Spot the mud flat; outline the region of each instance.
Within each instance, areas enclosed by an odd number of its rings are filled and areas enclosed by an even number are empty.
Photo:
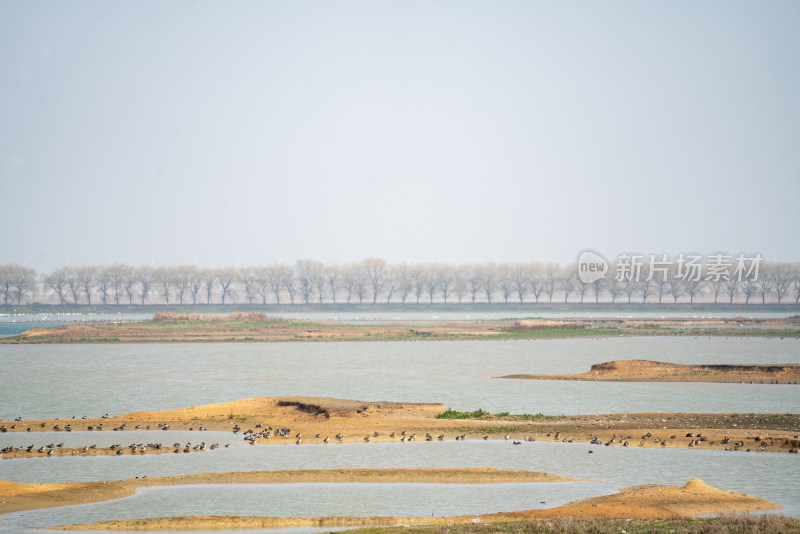
[[[152,320],[120,323],[82,324],[33,328],[16,336],[0,339],[0,343],[125,343],[148,342],[245,342],[298,341],[304,342],[463,339],[525,339],[618,336],[622,335],[649,336],[714,335],[735,336],[800,337],[800,317],[768,319],[724,318],[635,319],[581,318],[471,321],[422,321],[412,325],[392,321],[370,324],[351,324],[333,321],[308,322],[274,319],[259,313],[236,313],[227,316],[171,313],[158,313]]]
[[[27,432],[33,443],[37,432],[69,429],[83,433],[89,447],[92,433],[118,430],[119,443],[137,442],[135,429],[197,431],[196,443],[202,442],[203,430],[233,432],[255,445],[328,443],[330,447],[344,442],[427,441],[489,439],[510,441],[533,441],[580,442],[613,446],[669,447],[736,450],[759,452],[796,452],[800,446],[800,414],[724,414],[638,413],[595,415],[550,416],[539,414],[492,414],[479,410],[472,412],[452,412],[440,403],[371,402],[314,397],[258,397],[249,399],[170,410],[138,412],[100,419],[84,419],[0,422],[0,432]],[[48,455],[37,448],[29,452],[19,449],[0,455],[2,461],[11,461],[15,458]],[[104,454],[109,451],[90,449],[85,454]],[[171,443],[164,443],[161,450],[168,449]],[[137,454],[127,449],[122,454]]]
[[[199,529],[214,530],[238,528],[341,527],[364,526],[450,524],[490,523],[563,517],[602,518],[641,518],[692,517],[702,514],[710,514],[740,511],[758,511],[781,509],[778,505],[754,496],[726,491],[709,486],[699,479],[693,479],[683,486],[651,485],[628,487],[615,494],[574,501],[561,507],[505,513],[447,517],[398,517],[384,516],[362,517],[344,516],[306,517],[201,516],[107,521],[88,524],[57,527],[66,530],[178,530]]]
[[[616,360],[592,365],[589,372],[578,374],[555,375],[517,374],[507,375],[499,378],[551,380],[662,382],[706,382],[731,383],[800,384],[800,364],[762,364],[758,365],[732,364],[678,364],[644,360]]]

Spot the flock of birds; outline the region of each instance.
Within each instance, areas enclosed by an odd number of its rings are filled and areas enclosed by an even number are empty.
[[[120,443],[106,448],[118,455],[128,454],[144,454],[148,452],[163,452],[184,453],[217,449],[221,446],[217,442],[208,446],[204,441],[196,445],[175,443],[170,446],[159,443],[132,443],[124,448]],[[253,446],[260,440],[275,438],[294,439],[297,445],[303,444],[303,435],[299,432],[293,435],[291,428],[282,428],[264,427],[262,423],[256,423],[254,428],[244,430],[237,424],[232,429],[234,434],[242,434],[244,440]],[[25,447],[8,446],[0,449],[0,455],[21,451],[52,456],[60,449],[69,450],[71,455],[86,454],[97,448],[96,444],[74,448],[65,448],[63,443],[52,443],[38,447],[32,445]],[[589,434],[589,444],[610,446],[616,444],[626,447],[636,438],[632,435],[623,436],[615,434],[605,442],[593,434]],[[692,438],[687,442],[688,447],[697,447],[706,442],[710,445],[714,445],[715,441],[709,441],[707,437],[699,433],[687,432],[684,438]],[[670,442],[666,439],[655,437],[651,432],[641,435],[638,445],[643,447],[650,441],[664,447]],[[761,451],[775,444],[775,438],[756,436],[753,444]],[[743,439],[731,444],[727,436],[720,440],[721,445],[731,445],[724,450],[739,450],[745,447]],[[417,434],[403,430],[399,435],[399,442],[417,442]],[[574,443],[574,439],[562,438],[560,432],[550,432],[545,435],[556,441]],[[424,437],[425,441],[443,441],[447,439],[443,433],[436,436],[426,433]],[[51,430],[69,432],[73,430],[70,424],[63,425],[55,424]],[[363,437],[365,443],[382,436],[376,431]],[[523,439],[514,439],[512,443],[519,446],[523,441],[532,442],[537,438],[528,436]],[[322,438],[320,433],[313,436],[326,445],[332,440],[328,435]],[[103,431],[103,423],[94,426],[88,426],[87,430]],[[126,422],[112,429],[116,431],[126,431],[128,426]],[[170,430],[170,424],[161,423],[156,426],[161,430]],[[340,432],[333,436],[335,440],[341,442],[346,436]],[[467,434],[455,435],[455,441],[467,440]],[[394,432],[387,435],[391,439],[398,439],[398,433]],[[9,429],[3,425],[0,429],[0,433],[6,433]],[[504,441],[512,440],[510,434],[504,434]],[[798,448],[789,449],[789,453],[799,453]],[[677,435],[672,435],[669,439],[675,441],[679,439]],[[136,425],[134,430],[142,430],[141,425]],[[483,435],[482,440],[488,440],[490,435]],[[200,426],[198,431],[205,431],[206,427]],[[32,427],[26,427],[28,432],[32,432]],[[231,444],[225,444],[224,448],[229,448]],[[15,429],[17,425],[12,425],[11,430]],[[42,422],[40,428],[47,426]],[[149,424],[145,429],[150,430]]]

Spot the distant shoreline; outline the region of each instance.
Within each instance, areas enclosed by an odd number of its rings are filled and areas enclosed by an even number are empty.
[[[249,304],[245,303],[225,304],[105,304],[61,304],[31,303],[16,305],[0,303],[0,313],[155,313],[159,312],[192,313],[223,313],[255,311],[274,314],[315,312],[319,313],[420,312],[454,312],[495,313],[528,311],[554,313],[618,313],[654,313],[663,312],[670,313],[683,312],[691,314],[704,313],[732,313],[744,315],[751,313],[780,312],[790,314],[800,314],[800,303],[725,303],[701,302],[692,304],[665,302],[661,303],[593,302],[527,302],[509,302],[417,303],[413,302],[367,303],[315,303]]]
[[[785,337],[800,338],[800,317],[751,319],[743,317],[701,318],[691,317],[657,318],[581,317],[522,319],[382,321],[363,323],[325,320],[281,319],[253,311],[248,313],[236,312],[227,315],[159,312],[152,320],[95,323],[33,328],[17,335],[0,339],[1,343],[128,343],[201,342],[294,342],[464,340],[505,339],[550,339],[559,338],[637,336],[724,336]]]

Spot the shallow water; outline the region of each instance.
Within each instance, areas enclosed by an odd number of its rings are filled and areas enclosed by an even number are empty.
[[[611,493],[625,486],[654,483],[681,485],[693,478],[700,478],[715,487],[757,495],[787,507],[781,513],[800,517],[800,505],[796,497],[800,488],[796,478],[800,468],[796,455],[705,450],[627,448],[544,442],[524,443],[518,446],[506,442],[477,440],[464,442],[440,442],[304,445],[269,445],[220,450],[202,454],[75,458],[47,458],[0,461],[0,478],[18,481],[98,480],[142,476],[160,476],[238,470],[276,470],[281,469],[490,467],[532,470],[591,479],[587,482],[483,485],[373,484],[272,484],[236,486],[214,485],[146,489],[129,498],[110,502],[0,516],[0,528],[19,528],[118,518],[201,514],[304,515],[446,515],[559,506],[575,499]]]
[[[641,358],[679,363],[800,363],[800,339],[649,337],[552,340],[332,343],[78,345],[0,345],[0,419],[69,418],[181,407],[265,395],[311,395],[352,399],[439,402],[458,410],[484,409],[493,412],[560,414],[653,411],[716,412],[800,412],[800,385],[631,383],[507,380],[491,377],[515,373],[578,373],[601,361]],[[231,443],[231,447],[201,453],[133,456],[63,457],[0,460],[0,479],[28,482],[87,481],[231,471],[289,469],[487,467],[523,469],[593,479],[589,482],[486,486],[398,484],[305,484],[150,488],[118,501],[0,516],[0,531],[13,531],[49,525],[157,515],[214,514],[293,515],[442,515],[552,506],[638,484],[683,484],[696,476],[715,487],[752,494],[786,506],[782,513],[800,517],[800,459],[797,455],[675,449],[626,448],[543,442],[514,445],[500,440],[492,441],[249,446],[231,432],[109,431],[97,432],[0,433],[0,446],[56,443],[105,445],[150,442]],[[295,533],[315,529],[289,529]]]
[[[647,359],[677,363],[800,363],[800,339],[655,337],[627,338],[486,341],[320,343],[0,345],[1,376],[0,420],[30,419],[117,415],[134,411],[168,409],[261,396],[309,395],[362,400],[440,402],[454,409],[518,413],[571,414],[670,411],[703,412],[800,412],[800,386],[780,384],[632,383],[511,380],[492,377],[520,373],[581,373],[595,363],[620,359]]]

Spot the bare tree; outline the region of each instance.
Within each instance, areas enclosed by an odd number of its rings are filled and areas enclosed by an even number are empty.
[[[426,293],[428,294],[430,303],[433,303],[434,296],[438,288],[438,273],[434,265],[428,265],[426,270],[422,279]]]
[[[287,281],[291,282],[291,270],[288,266],[280,265],[281,264],[267,267],[266,272],[266,282],[275,297],[276,303],[280,305],[280,295],[287,286]]]
[[[601,277],[597,279],[590,283],[591,289],[595,297],[595,303],[599,303],[599,296],[602,292],[606,285],[606,279]]]
[[[66,298],[69,288],[68,283],[68,279],[70,275],[68,270],[66,267],[62,267],[46,276],[44,280],[45,283],[59,299],[59,304],[66,304]]]
[[[792,270],[792,279],[791,284],[795,294],[795,304],[800,304],[800,264],[794,264]]]
[[[683,295],[686,289],[683,279],[678,273],[678,268],[673,265],[669,267],[667,278],[665,283],[667,291],[672,295],[675,303],[677,303],[678,299]]]
[[[305,259],[296,261],[293,273],[297,289],[300,295],[306,304],[308,304],[314,289],[315,275],[317,268],[316,261]]]
[[[693,304],[695,297],[703,294],[705,290],[707,282],[701,279],[689,278],[688,280],[684,280],[683,283],[685,290],[686,294],[688,294],[690,298],[690,304]]]
[[[113,294],[115,304],[120,305],[120,297],[124,290],[126,277],[126,273],[130,270],[130,267],[120,264],[115,264],[108,267],[107,269],[110,279],[110,287]]]
[[[725,290],[726,284],[730,280],[726,280],[722,278],[713,278],[706,282],[707,286],[711,291],[714,297],[714,304],[717,304],[719,294]]]
[[[149,294],[156,279],[156,273],[152,268],[144,266],[136,269],[136,278],[138,283],[139,295],[141,299],[141,304],[144,305],[145,301],[149,295]]]
[[[77,282],[81,290],[86,297],[88,305],[91,305],[91,298],[95,288],[97,272],[96,268],[92,266],[84,266],[77,269],[76,274]]]
[[[561,288],[564,294],[564,302],[566,303],[570,295],[577,290],[579,285],[582,285],[577,277],[577,272],[570,268],[568,268],[563,271],[561,278]]]
[[[390,272],[393,279],[396,290],[400,293],[401,303],[405,303],[408,296],[412,289],[411,273],[409,267],[406,263],[402,263],[393,266],[390,268]]]
[[[239,268],[237,275],[240,285],[244,292],[248,302],[251,306],[258,295],[258,281],[256,269],[251,267],[246,267],[242,268]]]
[[[364,283],[359,265],[354,263],[346,264],[342,269],[342,287],[346,292],[347,297],[345,301],[349,304],[354,293],[359,297],[359,302],[363,301],[363,299],[365,288]]]
[[[138,282],[136,269],[126,265],[122,265],[122,280],[123,288],[129,300],[129,305],[133,305],[133,300],[136,295]]]
[[[184,265],[171,269],[172,278],[172,284],[175,290],[175,292],[179,300],[179,304],[183,306],[184,296],[185,294],[190,291],[193,267],[188,265]]]
[[[527,272],[528,272],[528,286],[535,299],[535,302],[538,303],[543,289],[544,267],[538,262],[531,265]]]
[[[497,267],[497,284],[505,303],[508,303],[509,298],[515,289],[515,285],[511,277],[511,271],[508,264],[499,264]]]
[[[611,304],[615,303],[616,299],[623,291],[624,285],[614,276],[609,277],[604,284],[606,291],[611,298]],[[608,271],[612,273],[615,272],[612,266]]]
[[[206,304],[211,304],[213,292],[217,282],[217,275],[215,270],[211,269],[203,269],[200,274],[201,278],[201,287],[205,290],[206,300]]]
[[[455,274],[452,266],[445,264],[433,265],[433,276],[440,292],[441,292],[444,303],[447,303],[448,298],[454,290],[455,282]]]
[[[544,277],[542,283],[542,290],[548,297],[549,301],[551,303],[557,286],[557,281],[561,270],[557,264],[548,264],[545,268]]]
[[[766,269],[764,269],[760,274],[757,283],[758,292],[762,299],[762,304],[765,304],[766,296],[772,292],[773,292],[773,273]]]
[[[338,266],[334,265],[330,265],[325,268],[324,273],[325,280],[330,291],[333,303],[336,303],[336,293],[340,286],[341,278],[340,270]]]
[[[791,286],[793,272],[792,274],[791,265],[780,263],[772,266],[770,270],[772,281],[772,288],[777,298],[778,305],[779,305]]]
[[[69,266],[65,266],[64,269],[66,273],[67,281],[67,285],[69,292],[72,296],[74,304],[78,304],[79,300],[79,296],[81,291],[81,284],[79,279],[78,274],[76,269]]]
[[[9,295],[10,297],[13,285],[13,276],[12,272],[15,266],[11,264],[0,265],[0,293],[4,298],[4,305],[8,306]]]
[[[389,303],[391,300],[397,287],[397,282],[393,274],[393,271],[390,266],[387,273],[384,283],[384,290],[386,297],[386,303]]]
[[[725,281],[724,285],[724,289],[725,293],[729,296],[729,303],[732,303],[735,296],[739,291],[739,282],[735,279],[730,279]]]
[[[377,296],[381,291],[388,272],[387,264],[384,260],[377,258],[367,258],[362,261],[360,266],[364,277],[369,283],[371,285],[373,297],[373,303],[377,302]]]
[[[0,275],[4,280],[3,284],[5,291],[6,305],[10,289],[10,296],[16,300],[16,304],[19,305],[24,295],[35,291],[36,275],[34,270],[25,266],[19,265],[12,265],[10,271],[4,276]],[[10,286],[6,284],[6,280],[10,280]]]
[[[476,300],[476,296],[481,290],[481,277],[480,268],[476,265],[473,264],[466,267],[465,274],[465,278],[469,294],[470,294],[472,303],[474,304]]]
[[[312,273],[313,281],[320,305],[323,301],[324,294],[327,281],[326,276],[326,267],[321,261],[315,261]]]
[[[740,285],[740,289],[741,293],[745,296],[745,304],[749,304],[750,298],[756,293],[757,289],[757,284],[752,279],[748,277],[741,281]]]
[[[231,268],[222,268],[215,272],[217,281],[220,288],[221,296],[221,304],[225,304],[226,297],[230,296],[232,298],[234,297],[233,284],[237,278],[237,274],[235,270]]]
[[[157,287],[158,294],[164,299],[165,304],[169,305],[169,298],[172,290],[173,282],[173,273],[170,267],[160,267],[154,270],[154,283]]]
[[[626,277],[626,279],[621,282],[623,292],[626,294],[628,303],[631,303],[632,297],[635,293],[636,294],[639,288],[639,284],[634,277]]]
[[[366,278],[363,270],[360,265],[356,265],[354,272],[354,290],[359,300],[360,305],[364,299],[367,295],[367,288],[368,282]]]
[[[498,277],[497,268],[494,263],[486,263],[479,266],[478,270],[479,274],[481,288],[487,299],[488,304],[492,302],[492,296],[495,292],[497,287],[497,281]]]
[[[516,293],[520,303],[524,302],[525,295],[528,291],[531,278],[530,268],[524,264],[515,264],[510,266],[509,275],[510,282],[513,288]]]
[[[187,269],[187,287],[192,299],[193,304],[197,304],[197,299],[203,286],[203,281],[204,279],[203,274],[197,267],[192,266]]]
[[[468,292],[468,285],[466,276],[467,270],[462,266],[456,265],[453,270],[453,292],[456,296],[460,305],[463,298]]]
[[[426,282],[428,277],[427,270],[423,265],[418,264],[413,266],[412,266],[410,274],[411,290],[416,298],[416,303],[419,304],[421,294],[426,286]]]
[[[113,279],[110,266],[97,268],[95,286],[101,297],[102,305],[107,305],[113,286]]]

